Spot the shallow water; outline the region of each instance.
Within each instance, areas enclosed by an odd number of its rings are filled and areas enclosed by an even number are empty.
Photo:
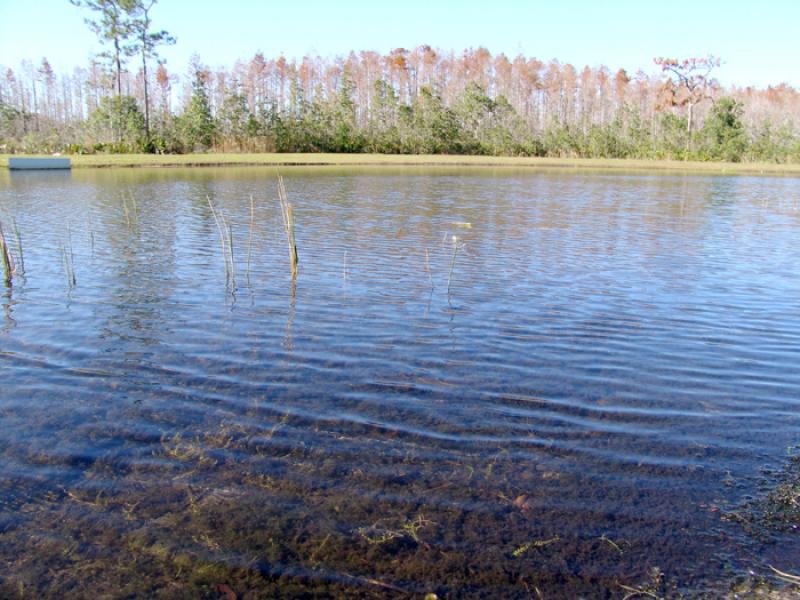
[[[227,594],[390,596],[424,594],[505,597],[623,596],[630,589],[719,594],[738,575],[800,565],[796,532],[757,537],[726,517],[745,499],[758,495],[766,469],[779,470],[798,437],[800,394],[800,179],[499,169],[283,169],[297,224],[300,273],[292,282],[273,169],[150,169],[0,174],[0,216],[13,250],[12,219],[21,233],[25,272],[0,297],[0,523],[3,594],[62,597],[95,594],[223,597]],[[207,197],[232,226],[236,278],[227,284],[220,241]],[[75,284],[65,274],[65,260],[74,264]]]

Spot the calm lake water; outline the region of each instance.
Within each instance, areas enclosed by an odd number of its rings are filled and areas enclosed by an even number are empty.
[[[0,593],[5,597],[312,597],[423,597],[621,597],[632,591],[715,595],[749,572],[767,576],[769,565],[792,572],[800,565],[798,532],[754,526],[745,513],[779,481],[800,431],[800,179],[488,169],[282,169],[297,225],[299,276],[292,282],[274,169],[74,171],[70,173],[0,173],[0,220],[15,251],[14,219],[22,240],[25,273],[0,290]],[[220,238],[207,198],[231,227],[236,280],[227,284]]]

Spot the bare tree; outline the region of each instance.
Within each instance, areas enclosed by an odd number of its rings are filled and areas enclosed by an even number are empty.
[[[704,58],[691,58],[680,61],[676,59],[666,58],[657,58],[653,61],[661,67],[663,73],[667,74],[668,78],[661,88],[662,97],[661,106],[687,106],[687,131],[690,141],[693,127],[693,117],[694,107],[703,100],[711,97],[710,93],[713,88],[717,86],[717,82],[710,77],[712,71],[721,64],[721,60],[710,55]]]

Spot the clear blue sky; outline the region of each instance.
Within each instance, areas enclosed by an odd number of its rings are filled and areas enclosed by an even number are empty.
[[[493,53],[504,52],[511,56],[521,53],[544,60],[554,59],[572,63],[579,69],[586,65],[656,72],[651,59],[657,56],[682,57],[714,54],[725,61],[717,75],[724,84],[765,86],[785,82],[800,88],[800,0],[672,0],[656,2],[649,0],[501,0],[485,1],[461,0],[160,0],[153,11],[154,27],[167,29],[178,38],[178,45],[161,51],[172,71],[185,72],[190,54],[197,52],[210,66],[231,66],[236,59],[248,60],[259,49],[269,56],[301,57],[306,54],[332,56],[354,50],[387,51],[398,46],[410,48],[425,43],[448,51],[483,46]],[[89,53],[101,51],[98,42],[82,21],[86,11],[73,7],[67,0],[0,0],[0,65],[15,67],[25,58],[38,62],[45,56],[59,72],[86,65]]]

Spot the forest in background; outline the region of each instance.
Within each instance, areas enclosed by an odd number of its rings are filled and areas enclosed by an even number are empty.
[[[421,46],[411,49],[398,48],[386,54],[366,50],[335,57],[306,56],[299,60],[256,53],[251,59],[213,68],[194,55],[186,73],[174,73],[157,57],[157,46],[175,42],[166,31],[153,32],[149,9],[141,0],[72,0],[75,5],[116,6],[125,22],[86,21],[111,50],[68,73],[56,73],[47,59],[0,67],[0,153],[55,153],[322,152],[674,159],[800,163],[800,91],[784,84],[763,88],[722,87],[713,76],[722,64],[712,57],[683,60],[656,59],[652,74],[574,65],[522,56],[510,57],[479,48],[455,52]]]

